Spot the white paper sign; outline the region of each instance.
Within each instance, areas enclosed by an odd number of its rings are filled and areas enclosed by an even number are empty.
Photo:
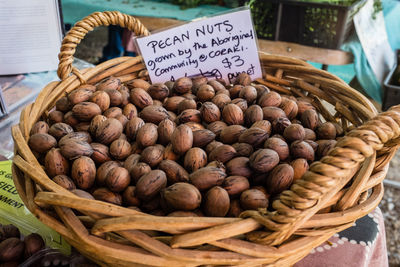
[[[366,57],[378,81],[382,83],[386,75],[395,64],[395,54],[389,44],[382,11],[377,12],[375,15],[375,19],[373,19],[374,9],[374,0],[368,0],[365,5],[358,11],[354,17],[355,28]]]
[[[201,75],[212,78],[224,78],[227,82],[232,83],[237,75],[242,72],[246,72],[254,79],[262,77],[262,73],[257,50],[256,38],[251,18],[250,10],[246,9],[201,20],[192,22],[144,37],[137,38],[137,42],[150,76],[152,82],[163,82],[176,79],[183,76],[192,77]]]

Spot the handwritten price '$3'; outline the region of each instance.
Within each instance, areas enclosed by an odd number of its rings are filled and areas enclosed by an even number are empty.
[[[224,68],[231,69],[231,66],[234,65],[235,67],[239,67],[243,66],[245,62],[240,56],[236,55],[230,58],[230,61],[226,56],[222,61],[223,65],[224,63]]]

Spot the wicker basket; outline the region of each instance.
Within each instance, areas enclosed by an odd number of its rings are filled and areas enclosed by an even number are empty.
[[[273,203],[274,212],[244,211],[240,218],[176,217],[162,217],[150,215],[104,202],[80,198],[59,186],[48,177],[28,146],[27,142],[32,125],[41,118],[46,120],[46,115],[58,99],[85,82],[93,84],[111,75],[118,77],[124,82],[137,78],[147,79],[147,73],[140,57],[123,57],[111,60],[92,68],[79,71],[71,66],[76,46],[88,31],[97,26],[113,24],[128,28],[138,35],[147,35],[148,31],[135,18],[115,12],[103,12],[90,15],[74,26],[64,39],[60,55],[60,63],[58,71],[61,81],[48,84],[42,91],[34,103],[27,106],[21,113],[20,123],[11,129],[15,144],[15,156],[13,162],[13,179],[21,198],[31,212],[44,223],[58,232],[84,255],[101,265],[125,266],[140,265],[170,266],[225,265],[255,266],[266,265],[288,266],[293,264],[308,254],[311,249],[324,242],[335,233],[351,226],[356,220],[372,211],[379,203],[383,194],[382,181],[387,173],[389,161],[396,151],[400,132],[400,106],[379,115],[368,100],[334,75],[315,68],[300,60],[279,56],[260,54],[266,75],[257,81],[280,93],[308,97],[326,120],[340,123],[347,135],[341,138],[334,149],[320,161],[312,164],[308,172],[298,180]],[[323,102],[330,103],[335,111],[327,111]],[[320,213],[328,207],[330,212]]]

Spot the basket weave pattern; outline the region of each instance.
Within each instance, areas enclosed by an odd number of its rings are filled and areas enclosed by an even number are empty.
[[[141,57],[123,57],[107,61],[93,68],[82,70],[72,69],[72,61],[76,46],[87,32],[100,25],[120,25],[133,31],[138,35],[150,34],[136,18],[114,12],[103,12],[90,15],[74,26],[65,38],[61,50],[58,74],[62,81],[49,83],[41,92],[35,102],[29,105],[22,111],[19,124],[11,128],[15,144],[15,156],[13,162],[13,179],[21,198],[29,210],[43,222],[58,232],[84,255],[102,265],[124,266],[143,265],[166,266],[229,265],[252,266],[266,264],[285,266],[293,264],[308,254],[311,249],[322,243],[335,233],[349,227],[359,218],[367,214],[377,206],[383,195],[382,181],[387,173],[389,163],[397,148],[400,132],[400,106],[378,115],[374,107],[366,98],[335,76],[296,59],[259,53],[266,74],[264,78],[256,81],[280,93],[310,98],[318,111],[326,120],[340,123],[346,134],[329,154],[311,165],[309,171],[273,202],[274,211],[244,211],[240,218],[182,217],[158,217],[100,201],[80,198],[56,184],[48,177],[27,144],[29,133],[34,123],[40,119],[44,119],[57,100],[84,82],[94,84],[107,77],[114,76],[125,82],[138,78],[148,79]],[[330,206],[332,211],[325,213],[316,213]],[[335,108],[333,113],[326,108],[328,102]]]

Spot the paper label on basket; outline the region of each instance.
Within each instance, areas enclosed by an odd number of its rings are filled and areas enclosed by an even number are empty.
[[[355,14],[353,19],[356,31],[369,64],[377,79],[381,83],[383,82],[384,78],[395,64],[395,55],[389,43],[384,20],[383,11],[376,12],[375,9],[374,0],[368,0],[362,8]]]
[[[11,167],[12,163],[11,161],[0,161],[0,224],[12,224],[19,228],[20,232],[25,236],[31,233],[39,233],[44,239],[47,246],[55,249],[59,249],[63,254],[70,254],[71,249],[69,244],[64,240],[60,234],[46,226],[41,222],[27,209],[19,196],[12,179]]]
[[[137,38],[137,42],[147,68],[150,78],[153,83],[158,82],[163,82],[176,79],[184,76],[191,77],[202,75],[211,78],[222,78],[232,84],[239,73],[246,72],[254,79],[262,77],[262,72],[258,52],[256,35],[253,26],[250,10],[247,8],[236,11],[192,22],[156,33],[146,37]]]

